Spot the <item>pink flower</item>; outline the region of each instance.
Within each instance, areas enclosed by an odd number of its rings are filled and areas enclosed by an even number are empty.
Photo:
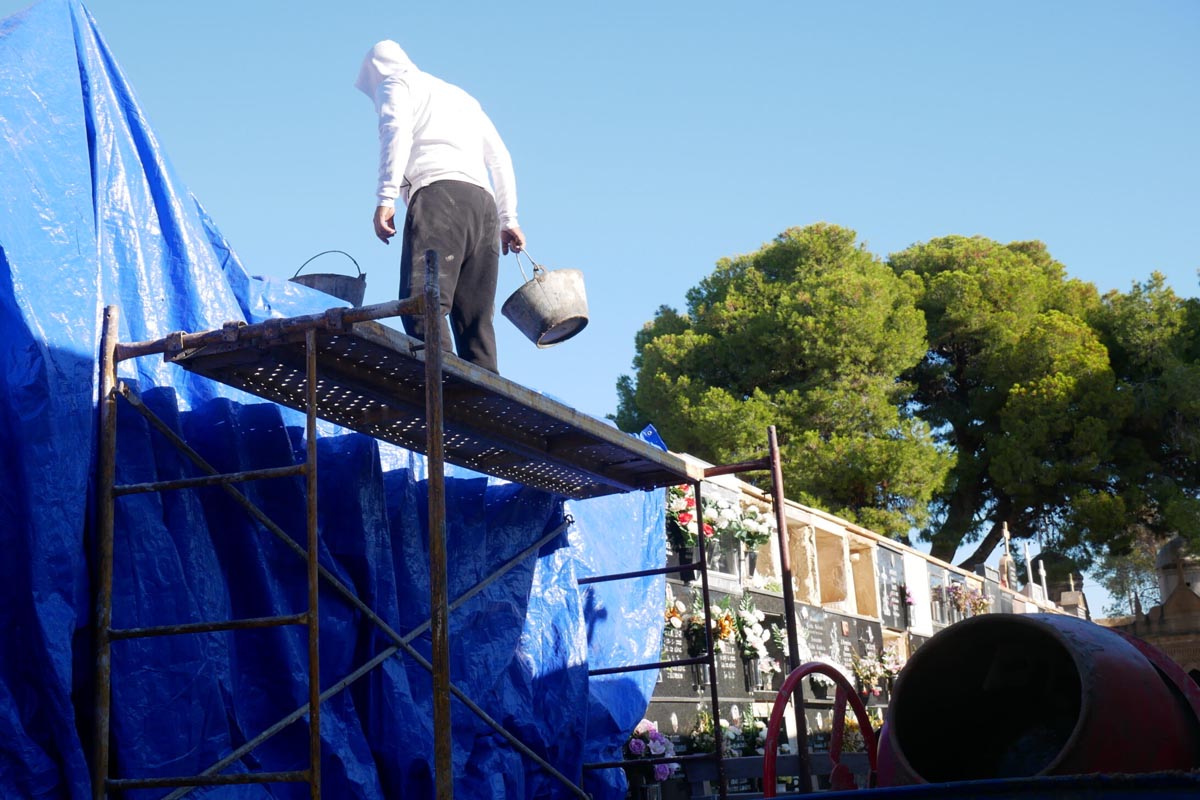
[[[691,523],[694,518],[694,514],[687,512],[683,512],[678,515],[678,521],[680,524],[685,526]]]

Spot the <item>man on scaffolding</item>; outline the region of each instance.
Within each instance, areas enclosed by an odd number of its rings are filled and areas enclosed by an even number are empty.
[[[418,69],[395,41],[385,40],[374,45],[365,57],[355,86],[373,100],[379,117],[380,159],[377,204],[374,215],[374,232],[386,245],[396,232],[395,203],[398,198],[406,204],[401,261],[400,297],[422,294],[423,284],[423,253],[430,248],[438,253],[442,346],[449,348],[451,329],[459,357],[493,372],[498,372],[493,320],[500,248],[519,253],[526,241],[517,223],[515,179],[510,155],[494,126],[475,99],[461,89]],[[419,321],[410,317],[401,318],[408,335],[421,337]]]

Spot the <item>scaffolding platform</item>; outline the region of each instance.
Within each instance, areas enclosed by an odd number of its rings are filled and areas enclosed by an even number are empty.
[[[93,797],[104,800],[110,790],[175,787],[167,800],[181,797],[190,787],[246,783],[305,782],[313,799],[321,796],[321,704],[393,656],[404,653],[432,674],[434,762],[438,800],[453,798],[450,696],[454,695],[509,744],[563,785],[565,792],[586,800],[588,794],[467,697],[449,681],[448,615],[463,598],[452,605],[448,596],[444,462],[578,499],[684,484],[692,485],[697,505],[702,507],[701,484],[709,476],[771,468],[778,525],[784,530],[781,471],[773,427],[769,432],[771,458],[720,467],[702,468],[556,401],[444,352],[436,338],[427,345],[376,320],[406,314],[423,316],[427,336],[437,324],[423,309],[439,307],[436,252],[428,251],[424,296],[379,304],[248,324],[233,321],[216,330],[195,333],[177,332],[157,340],[119,343],[119,309],[106,307],[100,364],[100,455],[97,479],[98,576]],[[112,642],[122,639],[302,624],[308,629],[308,701],[195,776],[114,778],[111,772]],[[288,544],[307,564],[308,609],[304,613],[254,619],[206,621],[123,631],[112,627],[116,502],[124,494],[219,485],[267,531]],[[386,622],[318,562],[317,418],[426,455],[429,460],[428,504],[431,661]],[[139,400],[135,391],[116,379],[119,362],[155,354],[200,376],[302,412],[306,418],[304,463],[222,476]],[[383,631],[393,643],[322,692],[319,660],[319,585],[322,580]],[[123,398],[206,475],[146,484],[116,485],[118,398]],[[235,483],[285,475],[305,476],[305,545],[289,534],[235,488]],[[307,715],[309,766],[290,772],[224,772],[267,739]],[[701,547],[698,562],[586,578],[579,585],[693,570],[699,574],[707,627],[711,626],[707,560]],[[706,653],[680,661],[648,663],[589,670],[591,676],[688,664],[707,666],[713,717],[719,716],[715,651],[711,646]],[[723,747],[714,753],[673,759],[714,759],[720,798],[727,796]],[[572,524],[569,517],[528,551],[533,553]],[[520,561],[521,555],[490,575],[481,586]],[[599,769],[620,764],[592,763],[583,769]],[[790,577],[785,546],[782,569]]]
[[[668,486],[702,479],[703,470],[592,417],[445,352],[443,359],[445,460],[456,465],[576,499]],[[317,325],[317,417],[422,454],[426,443],[426,399],[424,349],[422,342],[372,320],[351,323],[323,322]],[[227,329],[219,341],[189,347],[184,341],[165,358],[195,373],[299,411],[305,411],[305,330],[266,325]]]

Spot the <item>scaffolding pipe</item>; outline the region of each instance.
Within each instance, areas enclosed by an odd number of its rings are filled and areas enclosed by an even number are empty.
[[[614,581],[644,577],[677,573],[689,569],[698,569],[701,565],[699,561],[691,564],[679,564],[658,568],[582,578],[576,580],[577,585],[581,586]]]
[[[438,254],[433,250],[425,250],[424,309],[426,404],[426,429],[428,468],[428,515],[432,655],[432,671],[435,782],[438,800],[453,800],[452,743],[452,728],[450,704],[447,565],[446,542],[442,376],[442,319],[438,282]]]
[[[718,795],[721,800],[727,799],[727,783],[724,765],[725,751],[720,725],[720,712],[717,682],[716,662],[711,611],[711,602],[704,529],[704,519],[701,480],[694,483],[695,508],[697,519],[697,540],[701,567],[700,572],[705,621],[705,628],[707,648],[707,667],[714,729],[715,754],[717,769]]]
[[[113,497],[118,497],[142,493],[149,493],[206,487],[225,483],[246,482],[268,479],[287,477],[304,474],[307,469],[305,465],[295,465],[287,467],[266,468],[235,473],[217,474],[200,477],[151,482],[118,485],[113,487]]]
[[[164,636],[255,629],[307,624],[308,618],[307,612],[298,614],[214,622],[205,622],[121,629],[110,629],[109,636],[111,641]]]
[[[107,306],[104,311],[103,328],[100,349],[99,399],[100,433],[97,516],[98,562],[95,634],[97,643],[94,733],[94,752],[92,768],[92,793],[95,800],[105,800],[108,776],[111,699],[111,643],[109,632],[112,622],[112,600],[114,545],[114,503],[116,428],[116,351],[119,323],[119,310],[114,306]]]
[[[255,324],[228,323],[220,329],[196,333],[174,332],[163,338],[132,343],[115,344],[115,361],[121,361],[142,356],[259,338],[270,339],[318,327],[327,330],[343,330],[345,326],[358,322],[419,313],[421,298],[409,298],[355,308],[334,308],[321,313],[281,319],[271,319]]]
[[[686,666],[707,663],[708,660],[706,656],[689,657],[691,658],[652,662],[628,666],[592,669],[587,672],[590,677],[613,674],[641,671],[679,666]]]
[[[305,330],[306,360],[306,481],[307,544],[306,575],[308,594],[307,624],[308,632],[309,692],[309,717],[310,795],[313,800],[320,800],[321,794],[319,627],[319,595],[318,562],[319,556],[317,495],[318,491],[317,440],[316,414],[317,408],[317,343],[315,327]]]
[[[201,777],[195,776],[130,779],[115,779],[108,781],[111,788],[124,790],[178,787],[186,787],[190,790],[204,786],[245,785],[290,782],[309,782],[309,770],[224,774]]]
[[[773,503],[776,517],[777,535],[780,551],[780,567],[788,647],[789,674],[799,666],[799,652],[798,635],[790,558],[790,552],[786,513],[784,502],[784,491],[781,461],[776,429],[773,425],[768,427],[769,458],[772,478]],[[796,744],[799,757],[801,786],[806,793],[811,787],[809,763],[807,753],[807,737],[803,698],[801,685],[797,683],[793,693],[793,704]]]

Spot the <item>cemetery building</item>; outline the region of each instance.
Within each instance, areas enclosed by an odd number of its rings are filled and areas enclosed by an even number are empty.
[[[1181,536],[1175,536],[1161,548],[1156,559],[1161,603],[1144,612],[1139,606],[1133,616],[1097,620],[1101,624],[1135,636],[1159,648],[1183,668],[1195,680],[1200,683],[1200,585],[1200,558],[1194,546],[1189,546]]]

